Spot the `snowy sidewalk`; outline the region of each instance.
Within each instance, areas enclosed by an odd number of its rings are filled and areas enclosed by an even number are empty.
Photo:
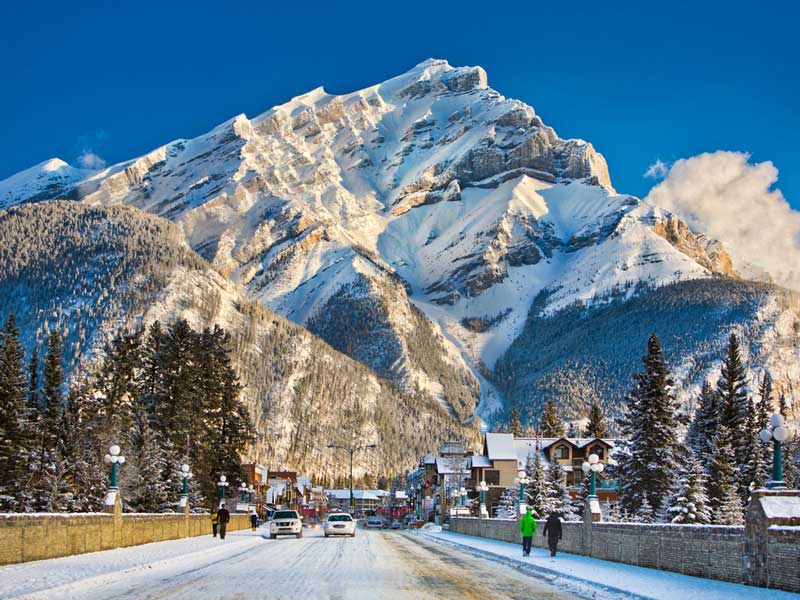
[[[79,593],[82,587],[101,585],[105,580],[112,581],[118,580],[121,575],[143,570],[156,569],[184,564],[196,565],[213,562],[232,554],[245,552],[255,544],[263,543],[266,530],[262,529],[255,533],[249,530],[229,533],[224,541],[210,535],[159,542],[117,549],[4,566],[0,566],[0,599],[21,598],[46,598],[48,593],[74,590],[75,594]]]
[[[661,600],[689,599],[694,600],[799,600],[800,594],[712,580],[559,552],[557,558],[550,557],[549,551],[534,547],[527,558],[521,557],[521,545],[444,531],[440,532],[418,532],[429,539],[457,546],[472,553],[546,576],[557,586],[559,577],[571,582],[586,583],[606,589],[614,595],[621,593],[634,597]]]

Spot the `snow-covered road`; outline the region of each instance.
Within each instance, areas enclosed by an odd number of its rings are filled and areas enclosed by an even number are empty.
[[[224,542],[207,536],[24,564],[0,567],[0,598],[93,599],[185,598],[194,600],[211,598],[330,599],[471,599],[517,598],[551,600],[575,598],[575,593],[501,565],[434,542],[416,534],[359,530],[354,539],[324,538],[318,530],[307,530],[302,538],[266,539],[261,531],[231,533]]]

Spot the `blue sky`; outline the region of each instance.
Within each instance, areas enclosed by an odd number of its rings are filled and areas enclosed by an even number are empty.
[[[643,197],[654,182],[642,176],[650,164],[722,149],[749,152],[753,161],[772,160],[781,173],[778,186],[795,209],[800,207],[800,166],[796,149],[800,132],[798,10],[793,3],[716,2],[670,3],[628,2],[514,3],[492,2],[359,2],[229,3],[196,2],[76,3],[53,2],[3,3],[0,9],[0,64],[4,91],[0,95],[0,179],[55,155],[74,164],[80,154],[91,151],[111,163],[136,156],[177,137],[194,137],[239,112],[253,115],[321,84],[331,93],[351,91],[396,75],[428,57],[445,58],[455,65],[482,65],[488,72],[490,85],[507,96],[527,101],[563,137],[580,137],[591,141],[607,158],[616,189]]]

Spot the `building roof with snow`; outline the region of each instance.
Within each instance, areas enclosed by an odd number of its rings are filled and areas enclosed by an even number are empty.
[[[514,435],[509,433],[487,433],[485,437],[485,442],[486,454],[490,460],[513,460],[517,458],[514,441]]]

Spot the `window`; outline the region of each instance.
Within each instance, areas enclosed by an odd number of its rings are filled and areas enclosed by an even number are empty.
[[[500,485],[500,474],[499,470],[490,470],[488,469],[484,471],[484,481],[489,485]]]
[[[569,459],[569,448],[565,445],[559,445],[555,450],[555,457],[558,459]]]
[[[590,454],[595,453],[598,457],[601,461],[604,457],[604,448],[601,446],[596,446],[590,449]]]
[[[327,521],[334,522],[352,522],[352,518],[348,515],[342,514],[338,514],[334,515],[330,515]]]

